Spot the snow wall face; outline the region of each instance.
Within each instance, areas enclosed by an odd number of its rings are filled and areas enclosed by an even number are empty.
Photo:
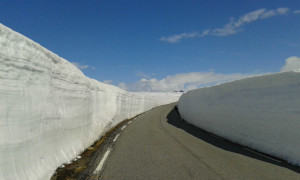
[[[164,96],[164,102],[160,101],[157,96],[140,93],[129,93],[111,85],[104,84],[88,78],[78,69],[70,63],[25,37],[0,24],[0,179],[11,180],[22,180],[49,179],[57,167],[73,159],[102,135],[110,128],[121,121],[139,114],[163,103],[178,101],[179,95]]]
[[[300,73],[295,72],[277,73],[276,74],[250,78],[212,87],[199,89],[190,91],[182,95],[179,100],[178,105],[179,111],[183,119],[192,124],[229,140],[288,161],[291,163],[300,165],[300,94]]]

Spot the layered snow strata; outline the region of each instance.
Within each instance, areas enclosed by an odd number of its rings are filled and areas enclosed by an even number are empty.
[[[178,103],[179,111],[183,119],[192,124],[229,140],[288,161],[294,164],[300,165],[300,142],[299,144],[300,135],[300,73],[294,72],[281,73],[250,78],[229,83],[213,87],[199,89],[190,91],[182,95]]]
[[[73,159],[110,128],[121,121],[148,110],[156,106],[178,100],[179,95],[169,94],[167,101],[162,102],[154,95],[129,93],[111,85],[104,84],[95,80],[87,78],[82,72],[69,62],[51,52],[29,39],[0,24],[0,179],[11,180],[24,180],[49,179],[57,167]]]

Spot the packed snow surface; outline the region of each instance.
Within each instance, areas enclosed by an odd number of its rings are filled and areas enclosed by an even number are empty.
[[[72,64],[25,37],[0,24],[0,179],[11,180],[22,180],[49,179],[57,167],[75,158],[110,128],[125,119],[139,114],[161,104],[177,101],[181,94],[139,93],[130,93],[113,86],[102,83],[87,77]]]
[[[181,96],[178,103],[179,111],[183,119],[192,124],[229,140],[285,160],[294,164],[300,165],[300,72],[287,72],[250,78],[212,87],[193,90],[186,93]]]

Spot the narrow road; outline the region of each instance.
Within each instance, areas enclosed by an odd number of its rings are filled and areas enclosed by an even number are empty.
[[[254,180],[261,179],[294,179],[292,180],[300,179],[300,171],[299,167],[288,164],[279,160],[231,143],[197,128],[182,121],[174,109],[175,103],[158,107],[138,117],[125,127],[121,131],[114,139],[112,148],[108,148],[103,158],[95,171],[99,173],[97,179],[106,180],[130,180],[151,179],[155,180],[210,179],[220,179],[241,180],[250,179]]]

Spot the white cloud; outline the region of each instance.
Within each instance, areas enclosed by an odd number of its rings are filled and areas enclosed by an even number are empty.
[[[223,27],[224,28],[219,28],[212,30],[212,35],[217,36],[226,36],[237,33],[238,31],[239,30],[235,27],[234,23],[235,25],[235,22],[233,18],[231,18],[230,22]]]
[[[279,8],[276,10],[278,14],[286,14],[289,10],[289,8]]]
[[[177,74],[172,76],[168,76],[165,78],[159,80],[154,78],[150,79],[146,79],[144,78],[137,82],[130,84],[120,83],[119,86],[120,88],[131,91],[140,91],[161,92],[168,92],[172,91],[185,90],[185,91],[202,87],[214,85],[222,83],[240,79],[256,75],[254,74],[242,74],[238,73],[234,74],[223,74],[211,72],[193,72],[191,73],[187,73]]]
[[[290,10],[287,8],[277,8],[279,9],[272,10],[260,9],[247,13],[239,18],[238,20],[234,20],[234,18],[231,18],[230,22],[226,24],[223,28],[215,29],[214,28],[213,33],[212,35],[219,36],[226,36],[234,34],[240,31],[240,27],[244,26],[244,25],[258,20],[265,19],[275,16],[279,15],[283,15],[287,13]]]
[[[281,72],[292,71],[300,71],[300,57],[294,56],[290,57],[285,60],[285,65],[281,68]]]
[[[83,65],[79,63],[75,62],[70,62],[78,68],[82,70],[89,68],[89,66],[87,65]]]
[[[201,37],[203,37],[209,35],[209,34],[211,30],[209,29],[207,29],[203,31],[201,35]]]
[[[163,41],[171,43],[176,43],[180,41],[182,39],[193,38],[201,36],[198,33],[194,32],[192,33],[185,33],[174,35],[167,37],[161,37],[160,40]]]
[[[198,32],[186,33],[179,34],[166,37],[161,37],[160,40],[165,42],[172,43],[177,43],[181,40],[183,39],[187,39],[189,38],[191,39],[199,37],[203,37],[207,35],[209,35],[210,31],[208,28],[207,30],[204,30],[200,35]]]
[[[272,17],[276,15],[276,11],[274,10],[270,10],[266,12],[261,15],[261,18],[264,19]]]
[[[296,10],[292,12],[295,14],[300,14],[300,10]]]
[[[161,37],[160,40],[165,42],[172,43],[177,43],[181,40],[183,39],[192,38],[203,37],[208,35],[219,36],[226,36],[231,35],[237,33],[241,30],[241,27],[245,25],[254,21],[270,18],[275,16],[287,14],[289,10],[288,8],[279,8],[272,10],[267,10],[263,8],[264,9],[259,9],[245,14],[237,19],[233,18],[230,19],[229,23],[225,24],[224,27],[220,28],[212,29],[213,30],[208,29],[204,31],[201,33],[196,32],[179,34],[166,37]],[[298,11],[294,11],[294,13],[298,13]]]
[[[246,14],[239,18],[237,22],[234,23],[235,28],[236,27],[239,27],[247,23],[249,23],[253,21],[255,21],[263,17],[265,18],[267,14],[268,14],[269,18],[270,17],[272,16],[269,16],[270,13],[266,13],[266,9],[260,9],[253,11]],[[273,16],[276,14],[274,12]],[[271,12],[270,10],[269,12]],[[271,11],[273,12],[275,11]]]
[[[184,73],[168,76],[162,79],[150,78],[144,78],[134,83],[124,84],[126,83],[121,83],[117,86],[125,90],[132,91],[138,91],[159,92],[168,92],[182,90],[186,91],[198,88],[204,87],[221,84],[227,82],[260,75],[269,74],[262,72],[263,73],[244,74],[240,73],[228,74],[216,73],[211,71],[209,72],[198,72]],[[281,68],[281,72],[291,71],[295,71],[300,72],[300,57],[294,56],[285,59],[285,65]]]

